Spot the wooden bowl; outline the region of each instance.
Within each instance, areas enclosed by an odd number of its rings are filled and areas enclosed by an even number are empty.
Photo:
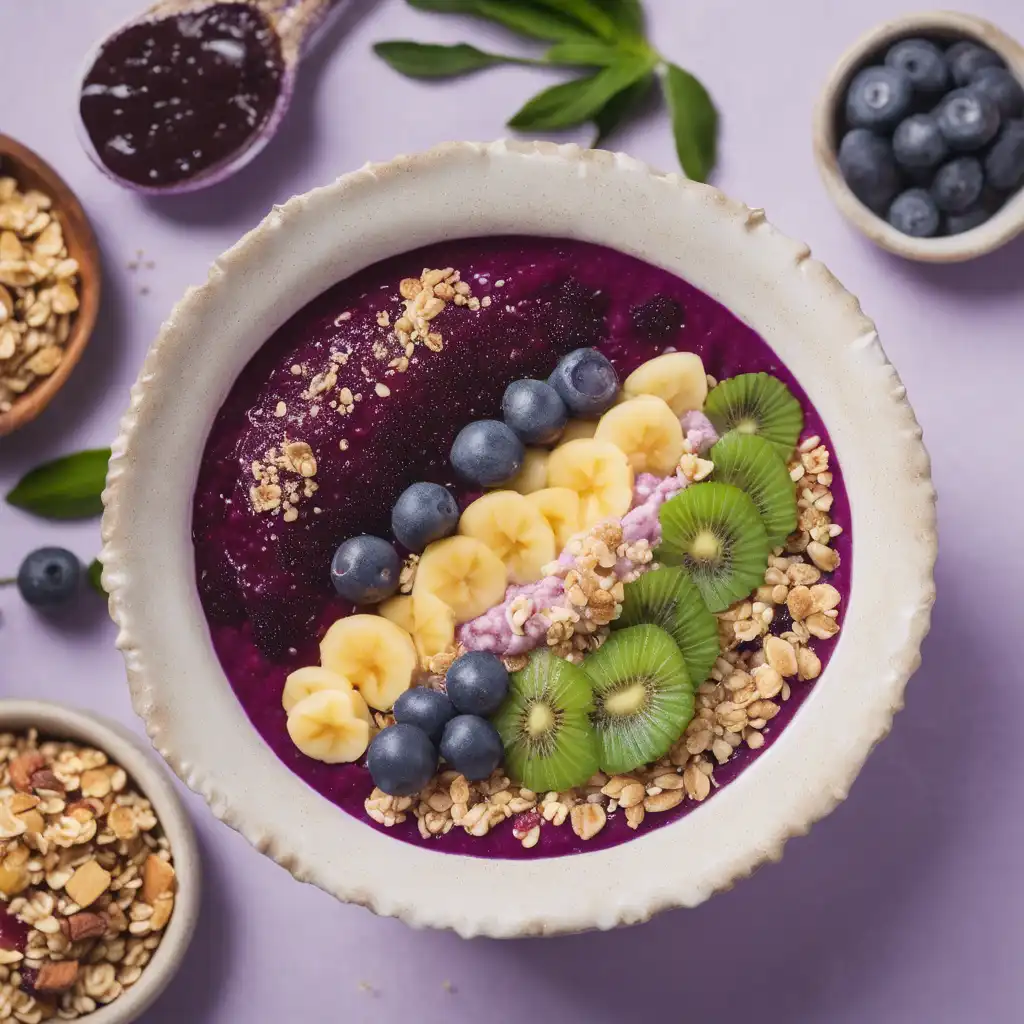
[[[846,219],[877,245],[900,256],[922,262],[947,263],[968,261],[999,248],[1024,231],[1024,189],[1020,189],[991,219],[978,227],[958,235],[930,238],[914,238],[898,231],[861,202],[848,187],[838,167],[837,155],[842,104],[848,85],[859,70],[877,61],[889,46],[900,39],[919,36],[944,40],[971,39],[997,52],[1020,80],[1024,83],[1024,47],[996,26],[976,16],[948,11],[934,11],[903,16],[881,24],[855,42],[834,67],[819,98],[814,117],[814,151],[819,170],[830,196]]]
[[[16,177],[21,189],[36,189],[51,197],[53,204],[52,212],[60,222],[69,254],[80,266],[80,305],[71,326],[71,332],[64,346],[64,357],[55,371],[32,386],[14,402],[10,411],[0,414],[0,438],[37,418],[66,382],[88,343],[95,325],[101,299],[101,268],[97,244],[91,226],[77,197],[59,175],[34,152],[7,136],[0,133],[0,174]]]

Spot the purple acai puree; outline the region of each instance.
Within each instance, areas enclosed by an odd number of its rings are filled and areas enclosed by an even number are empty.
[[[390,537],[390,510],[399,493],[418,479],[451,485],[463,505],[474,496],[453,481],[447,457],[455,433],[474,418],[500,417],[501,396],[509,382],[526,377],[545,379],[563,354],[583,345],[600,347],[623,377],[645,361],[671,348],[699,353],[707,372],[720,380],[744,372],[768,371],[785,382],[804,407],[806,435],[817,434],[832,452],[833,519],[846,529],[834,544],[844,561],[829,581],[843,594],[842,615],[850,585],[850,511],[837,456],[820,416],[777,356],[756,333],[713,299],[672,274],[616,251],[582,242],[518,237],[449,241],[376,264],[322,294],[279,329],[243,370],[213,424],[197,478],[193,529],[199,590],[216,654],[247,716],[274,753],[312,788],[371,827],[362,805],[373,784],[364,765],[325,765],[301,755],[288,737],[281,696],[285,678],[296,668],[317,663],[319,639],[334,620],[354,610],[334,595],[329,576],[330,559],[338,543],[360,532]],[[444,338],[441,353],[419,350],[407,373],[385,373],[373,352],[374,343],[389,343],[391,329],[377,325],[379,312],[399,315],[398,282],[427,268],[455,267],[489,305],[475,312],[449,305],[432,323]],[[567,827],[545,827],[540,844],[526,851],[505,826],[479,839],[456,829],[440,839],[421,840],[412,816],[387,834],[443,852],[493,857],[530,858],[598,850],[636,836],[617,812],[598,836],[584,843]],[[250,510],[251,465],[285,438],[308,442],[316,456],[318,493],[300,504],[297,522]],[[363,396],[348,416],[301,398],[313,374],[326,369],[332,349],[353,352],[338,372],[337,384]],[[766,745],[755,753],[744,748],[714,775],[725,785],[772,744],[813,687],[799,683],[765,733]],[[697,806],[686,801],[672,812],[648,816],[640,832],[669,823]],[[674,302],[684,315],[671,318],[637,313],[657,295],[659,314]],[[824,666],[835,642],[816,644]],[[385,382],[391,394],[378,398],[372,383]],[[696,418],[687,430],[702,429]]]

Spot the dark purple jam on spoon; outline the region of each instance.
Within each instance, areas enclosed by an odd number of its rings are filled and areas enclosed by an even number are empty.
[[[206,175],[243,150],[271,119],[281,93],[285,68],[278,34],[263,13],[245,3],[215,3],[201,10],[128,26],[105,43],[84,80],[80,100],[81,119],[101,162],[117,177],[144,187],[170,186]]]

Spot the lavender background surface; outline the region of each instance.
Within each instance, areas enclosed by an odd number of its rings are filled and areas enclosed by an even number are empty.
[[[942,536],[934,630],[894,732],[873,755],[844,806],[788,849],[784,860],[693,912],[668,914],[645,926],[609,934],[524,942],[463,941],[449,934],[417,933],[300,885],[213,818],[201,800],[188,795],[203,845],[207,885],[199,932],[178,979],[145,1019],[147,1024],[267,1022],[531,1021],[757,1020],[762,1024],[1017,1023],[1024,1003],[1024,890],[1019,883],[1024,702],[1018,649],[1024,552],[1014,527],[1024,494],[1018,470],[1020,382],[1024,377],[1024,240],[967,267],[922,267],[887,257],[852,232],[829,203],[811,162],[811,105],[831,63],[861,31],[918,5],[897,0],[824,3],[819,0],[646,0],[655,44],[704,78],[725,116],[719,186],[767,212],[783,230],[808,242],[877,320],[884,344],[909,389],[934,459]],[[121,191],[91,166],[75,139],[72,100],[76,78],[89,43],[139,8],[138,0],[0,0],[0,127],[50,159],[79,193],[97,228],[106,263],[106,301],[95,340],[60,401],[36,424],[0,443],[0,492],[38,461],[78,448],[108,444],[147,346],[184,287],[203,278],[209,262],[276,203],[362,164],[452,138],[486,139],[502,135],[504,118],[539,87],[546,73],[517,68],[492,71],[467,82],[429,86],[401,79],[371,56],[373,41],[399,37],[505,45],[503,33],[412,11],[400,0],[353,1],[310,60],[283,132],[258,160],[230,183],[189,198],[145,201]],[[70,621],[54,626],[35,617],[8,590],[0,591],[0,696],[38,696],[98,709],[136,728],[102,601],[85,602]],[[0,576],[40,543],[64,543],[89,560],[99,546],[97,524],[51,525],[0,505]],[[675,166],[667,123],[657,115],[627,130],[615,144],[660,167]],[[1017,0],[977,0],[963,5],[1024,39],[1024,9]],[[128,271],[141,249],[156,267]]]

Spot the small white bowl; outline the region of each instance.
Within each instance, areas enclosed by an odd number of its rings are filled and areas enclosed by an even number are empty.
[[[518,936],[578,931],[643,921],[664,908],[696,905],[750,873],[842,800],[872,747],[889,729],[930,621],[936,548],[934,494],[921,432],[897,374],[885,357],[872,322],[807,247],[780,234],[763,215],[705,185],[658,173],[625,155],[542,142],[453,143],[362,169],[274,209],[261,224],[215,262],[206,284],[188,291],[166,322],[141,371],[114,446],[105,495],[103,574],[135,704],[158,750],[224,821],[293,873],[340,898],[418,926],[451,927],[463,935]],[[840,639],[814,692],[766,754],[695,812],[623,844],[582,855],[505,861],[442,853],[381,834],[315,792],[277,758],[247,719],[217,659],[198,594],[191,531],[192,501],[200,462],[215,415],[242,369],[279,326],[324,290],[376,261],[446,238],[514,234],[571,238],[611,246],[687,278],[756,329],[794,373],[826,421],[852,502],[853,588]]]
[[[959,235],[933,238],[915,238],[901,233],[862,203],[849,188],[838,167],[838,124],[846,91],[855,73],[880,58],[888,46],[901,39],[922,36],[949,40],[972,39],[1000,54],[1010,69],[1024,82],[1024,47],[996,26],[974,15],[945,11],[934,11],[902,16],[877,26],[852,45],[834,67],[822,91],[814,115],[813,139],[816,162],[830,196],[846,219],[874,243],[893,253],[919,262],[950,263],[971,260],[1003,246],[1024,231],[1024,189],[1020,190],[986,223]]]
[[[201,888],[201,866],[193,826],[169,777],[154,760],[145,745],[126,729],[113,721],[55,703],[26,700],[2,700],[0,704],[0,732],[20,733],[34,727],[44,739],[81,741],[104,752],[126,771],[138,789],[151,803],[159,823],[170,844],[177,881],[174,910],[159,945],[136,983],[115,1000],[80,1019],[89,1024],[130,1024],[138,1019],[163,991],[180,966],[193,935],[199,911]]]

